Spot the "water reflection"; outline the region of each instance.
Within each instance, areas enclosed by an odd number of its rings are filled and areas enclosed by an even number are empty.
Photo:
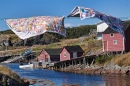
[[[104,75],[103,78],[106,84],[106,86],[130,86],[130,76],[128,75],[116,75],[112,74],[114,75],[110,74],[112,75],[109,74],[108,75]]]
[[[130,77],[128,74],[127,76],[123,75],[111,75],[113,74],[109,75],[108,74],[104,75],[91,75],[77,74],[71,73],[59,72],[50,70],[38,69],[29,70],[27,69],[19,69],[18,64],[8,64],[8,67],[12,69],[12,70],[16,72],[22,77],[34,78],[39,79],[47,79],[53,81],[55,84],[55,86],[62,86],[64,84],[80,84],[82,86],[130,86]]]

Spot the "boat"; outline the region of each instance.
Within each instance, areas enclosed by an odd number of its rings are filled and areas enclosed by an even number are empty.
[[[33,63],[29,63],[31,64],[23,65],[19,65],[19,68],[33,68]]]

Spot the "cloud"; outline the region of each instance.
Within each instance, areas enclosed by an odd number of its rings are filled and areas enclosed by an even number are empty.
[[[76,26],[80,26],[84,24],[79,24]]]
[[[66,22],[65,27],[73,27],[75,25],[68,23],[67,24]]]
[[[74,25],[76,24],[67,23],[63,25],[67,28],[70,27],[70,28],[75,27],[82,26],[83,25],[87,25],[85,24],[81,24],[81,23]]]

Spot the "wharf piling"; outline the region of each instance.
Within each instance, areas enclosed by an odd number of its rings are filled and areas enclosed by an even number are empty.
[[[70,60],[61,61],[54,63],[54,66],[49,66],[49,69],[59,70],[60,68],[63,72],[64,68],[71,66],[74,67],[77,65],[82,65],[82,68],[84,68],[93,64],[94,62],[94,58],[95,60],[96,55],[91,55],[93,56],[84,56],[70,59]]]

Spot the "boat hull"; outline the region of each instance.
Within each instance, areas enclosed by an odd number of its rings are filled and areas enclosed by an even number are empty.
[[[26,65],[20,65],[19,68],[33,68],[33,64],[28,64]]]

